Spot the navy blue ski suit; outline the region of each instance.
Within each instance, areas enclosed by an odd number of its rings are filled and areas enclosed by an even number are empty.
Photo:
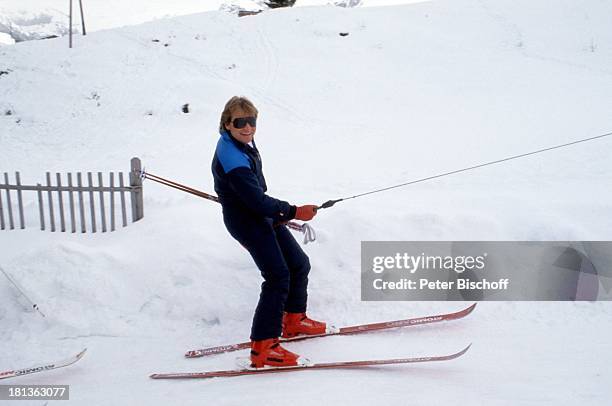
[[[252,147],[234,139],[228,131],[221,131],[212,164],[215,190],[222,205],[224,222],[229,233],[249,251],[264,279],[261,288],[261,293],[252,324],[251,339],[255,341],[279,337],[281,333],[283,311],[297,313],[306,312],[308,276],[310,269],[309,259],[283,223],[295,217],[296,207],[286,202],[266,195],[267,188],[262,169],[262,161],[254,142]]]

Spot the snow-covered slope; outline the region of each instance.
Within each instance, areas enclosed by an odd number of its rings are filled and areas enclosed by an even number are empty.
[[[222,10],[233,13],[239,10],[257,10],[268,9],[267,0],[178,0],[171,2],[163,0],[134,0],[127,2],[119,0],[105,0],[103,1],[82,1],[84,18],[88,32],[137,24],[158,19],[213,10]],[[3,0],[0,3],[0,45],[22,41],[67,35],[69,26],[69,2],[64,0]],[[310,6],[333,5],[344,7],[356,7],[383,6],[414,3],[428,0],[298,0],[293,7]],[[73,1],[73,29],[75,33],[81,31],[81,22],[79,2]]]
[[[69,50],[64,38],[0,48],[0,110],[0,172],[21,170],[23,183],[40,183],[46,171],[127,170],[131,156],[139,156],[149,171],[212,192],[210,169],[223,102],[236,93],[251,97],[261,111],[257,138],[271,195],[299,204],[316,203],[524,152],[612,131],[612,32],[609,28],[612,6],[606,2],[504,1],[437,1],[389,7],[303,7],[275,10],[244,19],[216,11],[154,21],[141,25],[91,33]],[[261,277],[245,251],[225,232],[217,205],[152,183],[145,183],[145,219],[115,233],[90,235],[53,234],[37,231],[35,196],[25,195],[29,214],[27,231],[0,232],[0,263],[48,316],[25,311],[26,303],[8,282],[0,280],[0,370],[56,359],[88,346],[87,358],[69,369],[21,378],[20,383],[71,383],[71,400],[77,404],[243,404],[250,400],[271,404],[326,402],[361,404],[440,404],[461,401],[472,404],[605,404],[610,395],[612,310],[608,303],[481,303],[475,313],[460,323],[373,335],[304,342],[291,347],[316,361],[448,353],[472,341],[475,345],[464,358],[447,364],[338,372],[329,371],[205,382],[152,382],[146,377],[149,372],[204,370],[233,367],[233,354],[206,360],[184,360],[181,353],[191,348],[246,339]],[[343,203],[316,216],[317,242],[304,247],[311,259],[310,313],[341,325],[420,315],[460,308],[461,303],[360,303],[360,242],[364,240],[606,240],[611,238],[610,138]],[[184,103],[190,104],[190,114],[180,112]]]
[[[218,9],[229,2],[221,0],[180,0],[172,2],[161,0],[131,1],[127,2],[119,0],[92,1],[82,0],[86,28],[89,32],[94,31],[136,24],[162,18]],[[9,33],[16,41],[23,41],[67,34],[69,25],[69,0],[1,0],[0,5],[0,32]],[[76,32],[80,32],[81,24],[79,2],[73,0],[73,28]],[[247,1],[254,2],[249,0],[243,0],[244,5],[248,6]]]

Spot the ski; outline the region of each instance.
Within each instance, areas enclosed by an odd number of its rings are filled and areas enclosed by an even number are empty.
[[[337,369],[342,369],[384,365],[420,363],[430,362],[445,361],[455,359],[465,354],[471,346],[471,344],[462,350],[456,353],[450,355],[406,358],[384,359],[361,361],[351,361],[324,363],[317,363],[304,365],[285,367],[277,367],[251,368],[203,372],[165,373],[150,374],[150,378],[155,379],[203,379],[219,377],[230,377],[273,373],[290,372],[304,370]]]
[[[465,317],[471,313],[476,306],[476,302],[470,306],[458,312],[408,319],[350,326],[341,328],[336,332],[327,333],[319,335],[305,336],[301,336],[285,339],[281,338],[280,342],[286,342],[299,341],[319,337],[325,337],[339,335],[359,334],[374,331],[403,327],[413,326],[460,319]],[[185,357],[190,358],[195,358],[245,349],[250,348],[250,342],[243,342],[241,343],[218,346],[201,349],[192,350],[185,353]]]
[[[30,374],[37,373],[59,368],[65,367],[73,364],[80,360],[84,355],[87,349],[85,349],[76,355],[61,361],[44,365],[27,368],[16,370],[12,370],[0,372],[0,379],[4,379]]]

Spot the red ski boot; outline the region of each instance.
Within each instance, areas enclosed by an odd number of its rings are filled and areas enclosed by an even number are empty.
[[[313,320],[307,317],[305,313],[284,313],[282,325],[282,338],[291,338],[300,335],[319,335],[337,331],[332,326],[328,327],[326,323]]]
[[[250,359],[252,368],[262,368],[266,365],[276,367],[284,367],[302,365],[308,362],[308,361],[285,349],[279,344],[278,338],[273,338],[264,340],[251,342],[251,352]]]

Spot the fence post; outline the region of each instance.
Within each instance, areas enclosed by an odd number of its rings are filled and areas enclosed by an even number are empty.
[[[84,14],[83,9],[82,0],[79,0],[80,10],[81,19],[82,25],[82,35],[86,36],[86,31],[84,18]]]
[[[140,176],[142,169],[141,163],[140,159],[135,157],[131,159],[130,184],[131,190],[132,216],[132,221],[135,222],[143,218],[144,217],[143,202],[142,184],[142,180]]]
[[[72,21],[73,13],[72,0],[69,0],[69,48],[72,48]]]

